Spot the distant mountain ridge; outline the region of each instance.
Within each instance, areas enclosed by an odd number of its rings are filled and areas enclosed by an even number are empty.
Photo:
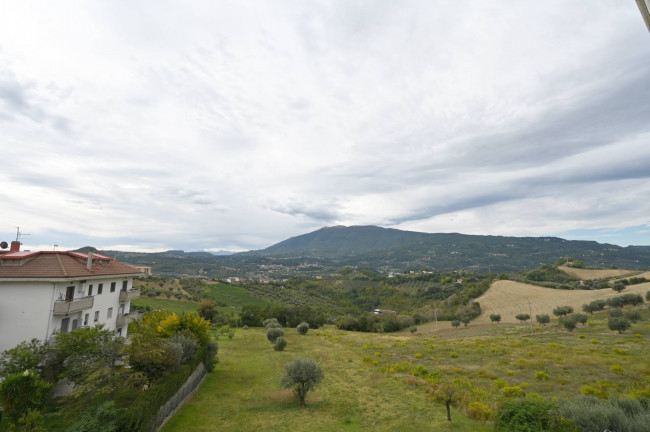
[[[354,266],[384,272],[428,269],[445,271],[464,270],[503,272],[520,272],[551,263],[562,257],[574,257],[596,267],[615,267],[629,269],[650,269],[650,246],[632,246],[624,247],[592,241],[574,241],[553,237],[516,237],[469,235],[454,233],[425,233],[370,226],[336,226],[322,228],[312,232],[287,239],[264,249],[219,256],[209,252],[185,252],[177,249],[159,253],[144,253],[109,251],[100,252],[130,264],[152,266],[155,275],[188,275],[214,277],[244,276],[259,279],[271,278],[280,279],[298,275],[315,275],[335,272],[346,266]]]
[[[324,227],[313,232],[290,238],[262,250],[245,252],[246,255],[265,255],[292,254],[330,256],[353,255],[386,249],[420,240],[425,238],[430,234],[373,226],[335,226],[331,227]]]

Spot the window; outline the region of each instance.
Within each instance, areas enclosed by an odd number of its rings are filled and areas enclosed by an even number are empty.
[[[93,284],[90,284],[88,290],[88,296],[92,296],[93,294]]]
[[[97,294],[100,295],[102,294],[103,284],[101,283],[99,284],[98,285],[98,290]]]
[[[122,282],[122,291],[126,291],[128,286],[128,281],[126,280]]]
[[[94,316],[94,322],[98,322],[99,320],[99,316],[100,312],[99,311],[95,311]]]
[[[89,314],[87,312],[84,317],[83,325],[86,326],[88,325],[89,318]]]
[[[73,286],[69,286],[66,288],[66,292],[65,301],[68,302],[72,301],[74,297],[74,291],[75,287]]]
[[[112,316],[113,308],[111,307],[112,308],[108,308],[107,313],[107,319],[110,319]]]
[[[110,288],[110,292],[115,292],[116,286],[116,282],[112,282]]]

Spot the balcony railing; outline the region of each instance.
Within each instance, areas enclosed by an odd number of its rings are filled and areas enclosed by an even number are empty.
[[[131,316],[128,314],[119,314],[117,317],[116,322],[116,326],[119,327],[123,327],[127,325],[131,322],[135,320],[135,316]]]
[[[53,314],[68,314],[81,311],[85,309],[93,308],[94,302],[94,296],[88,296],[86,297],[76,298],[69,301],[61,300],[55,301],[54,305]]]
[[[119,300],[121,302],[125,302],[125,301],[140,297],[140,289],[130,289],[132,290],[120,291]]]

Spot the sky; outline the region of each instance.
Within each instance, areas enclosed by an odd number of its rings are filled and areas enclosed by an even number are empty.
[[[650,245],[650,34],[634,1],[589,0],[503,1],[304,1],[28,1],[0,3],[0,240],[13,241],[20,226],[24,248],[51,250],[88,246],[131,251],[259,249],[328,225],[372,225],[416,231],[515,236],[554,236],[622,245]]]

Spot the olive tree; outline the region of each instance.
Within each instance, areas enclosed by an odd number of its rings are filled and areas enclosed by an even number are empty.
[[[547,314],[538,314],[540,315],[536,315],[536,321],[541,324],[545,326],[546,326],[546,324],[550,323],[550,316]]]
[[[273,327],[269,327],[266,332],[266,336],[270,343],[275,343],[276,339],[284,336],[284,330],[281,328]]]
[[[522,314],[524,313],[516,315],[516,319],[522,322],[523,323],[531,318],[529,314]]]
[[[309,324],[305,322],[301,322],[297,327],[297,330],[299,334],[303,335],[307,334],[307,333],[309,329]]]
[[[287,344],[287,342],[285,338],[281,336],[276,339],[273,347],[275,351],[283,351],[285,348]]]
[[[305,406],[305,399],[308,391],[312,390],[320,383],[324,376],[322,369],[314,360],[308,359],[296,359],[285,366],[286,374],[282,379],[281,384],[283,388],[292,389],[299,401],[301,406]]]
[[[608,328],[613,331],[617,331],[621,333],[625,332],[631,325],[629,321],[622,317],[610,317],[608,320]]]

